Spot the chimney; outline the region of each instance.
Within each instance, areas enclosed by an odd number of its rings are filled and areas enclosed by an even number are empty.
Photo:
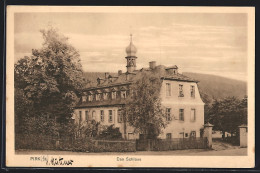
[[[151,61],[150,63],[149,61],[149,65],[150,69],[155,69],[156,65],[156,61]]]
[[[122,70],[118,70],[118,75],[119,77],[122,73]]]
[[[97,77],[97,82],[99,86],[100,84],[100,80],[102,79],[98,78]]]
[[[108,79],[109,73],[107,71],[105,74],[105,79]]]

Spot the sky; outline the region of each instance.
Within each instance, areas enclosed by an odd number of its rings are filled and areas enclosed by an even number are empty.
[[[68,37],[71,44],[79,51],[83,70],[87,72],[116,72],[120,70],[126,71],[126,56],[125,49],[129,44],[131,32],[133,35],[133,43],[137,48],[137,69],[148,67],[150,61],[156,61],[157,65],[163,65],[167,66],[178,65],[180,72],[191,72],[217,75],[244,81],[248,80],[247,79],[247,14],[239,13],[230,13],[226,14],[220,13],[74,13],[44,13],[16,13],[14,22],[15,50],[15,60],[31,55],[31,50],[41,48],[43,40],[41,35],[40,30],[52,26],[58,29],[58,31]]]

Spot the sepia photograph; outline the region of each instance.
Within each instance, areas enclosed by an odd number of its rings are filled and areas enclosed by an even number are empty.
[[[53,167],[171,167],[254,167],[254,117],[254,63],[255,59],[254,48],[254,8],[246,7],[105,7],[79,7],[7,6],[7,73],[6,154],[6,166]]]

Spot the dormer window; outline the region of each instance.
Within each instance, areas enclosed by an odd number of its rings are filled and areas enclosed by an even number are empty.
[[[178,73],[178,68],[175,64],[174,66],[171,66],[167,68],[166,69],[167,72],[172,75],[177,75]]]
[[[101,100],[101,95],[100,94],[96,94],[96,101],[97,101]]]
[[[112,94],[112,99],[116,99],[116,91],[113,91]]]
[[[88,101],[91,101],[89,102],[93,101],[93,96],[92,95],[88,95]]]
[[[103,93],[103,99],[106,100],[108,99],[108,93]]]
[[[87,98],[86,96],[82,96],[82,102],[86,102]]]
[[[184,97],[183,89],[183,85],[181,84],[179,84],[179,97]]]
[[[121,98],[125,99],[126,97],[126,91],[121,91]]]
[[[112,78],[113,78],[110,74],[108,77],[108,82],[111,83],[112,83]]]
[[[113,87],[114,88],[111,88],[110,92],[111,90],[111,99],[116,99],[117,97],[117,92],[118,92],[117,88]]]

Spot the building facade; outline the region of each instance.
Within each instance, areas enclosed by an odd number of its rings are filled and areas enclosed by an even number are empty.
[[[162,105],[165,110],[168,125],[159,136],[162,139],[178,138],[201,137],[204,123],[204,104],[200,96],[197,84],[198,82],[179,73],[176,65],[168,67],[161,65],[157,66],[155,61],[149,62],[149,68],[142,68],[138,70],[136,68],[136,62],[137,58],[136,56],[137,50],[132,41],[132,37],[129,45],[126,49],[127,70],[124,74],[120,69],[115,77],[106,72],[103,78],[101,77],[97,78],[97,82],[87,87],[84,91],[80,101],[74,110],[74,118],[76,123],[82,123],[86,125],[91,121],[94,120],[102,125],[112,125],[118,127],[124,138],[131,139],[135,139],[139,138],[139,134],[134,133],[134,128],[123,123],[123,118],[121,113],[121,109],[125,104],[126,98],[131,96],[132,92],[130,86],[133,82],[142,76],[143,72],[148,72],[159,74],[162,80],[162,85],[160,90],[160,94]]]

